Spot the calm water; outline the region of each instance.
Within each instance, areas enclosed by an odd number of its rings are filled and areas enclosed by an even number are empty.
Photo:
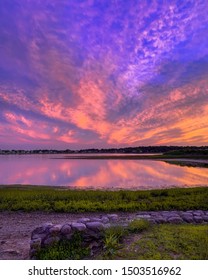
[[[193,186],[208,185],[208,169],[204,168],[190,167],[182,167],[166,163],[161,161],[145,160],[125,160],[116,159],[112,160],[108,159],[93,159],[89,160],[85,159],[68,159],[64,158],[60,159],[63,155],[14,155],[6,156],[0,155],[0,184],[23,184],[40,185],[63,186],[70,186],[84,188],[84,187],[97,188],[126,188],[145,189],[169,187],[176,186],[180,187]]]

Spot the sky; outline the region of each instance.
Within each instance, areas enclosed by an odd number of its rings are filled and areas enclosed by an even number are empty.
[[[208,0],[200,0],[83,0],[0,0],[0,149],[29,149],[40,148],[71,149],[158,145],[208,145]]]

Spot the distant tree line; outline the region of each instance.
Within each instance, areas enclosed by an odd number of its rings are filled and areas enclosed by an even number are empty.
[[[138,147],[132,147],[116,148],[94,149],[96,148],[88,149],[73,150],[69,149],[62,150],[50,149],[46,149],[24,150],[1,150],[0,148],[0,154],[66,154],[81,153],[79,154],[86,153],[108,153],[115,154],[113,153],[129,154],[156,153],[177,154],[179,155],[184,154],[197,154],[201,153],[207,155],[208,155],[208,146],[199,146],[201,147],[193,146],[140,146]]]

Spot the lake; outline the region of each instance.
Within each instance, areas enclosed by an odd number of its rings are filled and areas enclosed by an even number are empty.
[[[44,185],[53,186],[67,186],[80,188],[109,189],[151,189],[172,187],[203,186],[208,185],[208,169],[196,167],[182,167],[157,160],[113,159],[73,159],[63,158],[70,155],[51,154],[53,155],[0,155],[0,184],[6,184],[4,185],[15,184]]]

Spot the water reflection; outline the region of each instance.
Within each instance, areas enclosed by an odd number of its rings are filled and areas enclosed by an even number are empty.
[[[9,156],[0,156],[0,184],[23,184],[40,185],[63,186],[68,186],[100,188],[135,188],[142,189],[161,188],[175,186],[193,186],[208,185],[208,173],[206,168],[188,167],[175,166],[161,161],[145,160],[106,160],[58,159],[53,159],[48,155],[28,155],[22,156],[13,155]]]

